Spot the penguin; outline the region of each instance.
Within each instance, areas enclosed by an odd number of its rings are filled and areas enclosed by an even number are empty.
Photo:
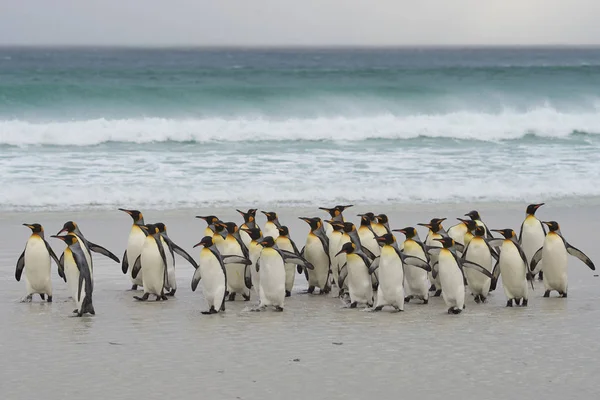
[[[34,294],[39,294],[42,300],[45,300],[47,295],[47,302],[52,302],[51,258],[54,260],[58,267],[60,277],[65,279],[64,271],[61,263],[44,237],[44,229],[39,223],[33,224],[22,224],[31,229],[32,233],[29,238],[22,253],[17,261],[15,275],[16,280],[20,281],[23,271],[25,272],[26,296],[22,302],[31,302]]]
[[[423,304],[428,304],[429,294],[429,284],[428,273],[425,269],[406,264],[404,271],[404,279],[406,292],[405,303],[413,299],[419,299],[423,301]],[[406,256],[410,256],[430,262],[429,254],[426,250],[425,246],[414,227],[406,227],[402,229],[393,230],[393,231],[402,233],[407,237],[403,243],[403,252]]]
[[[296,245],[293,240],[289,236],[289,231],[287,226],[281,226],[278,230],[280,235],[276,238],[275,243],[279,249],[287,251],[294,254],[299,257],[300,253]],[[295,279],[296,265],[290,262],[285,262],[285,271],[286,275],[285,284],[285,297],[291,297],[291,291],[293,287]]]
[[[343,226],[344,235],[340,241],[340,249],[346,242],[353,242],[358,251],[366,254],[369,260],[374,260],[376,257],[370,250],[362,246],[358,232],[354,224],[350,222],[343,222]],[[347,272],[346,253],[342,253],[335,258],[339,258],[338,262],[339,268],[339,275],[338,279],[339,281],[338,285],[341,289],[340,296],[341,297],[346,293],[347,285],[346,279],[348,271]],[[374,283],[377,279],[375,274],[373,274],[372,283]]]
[[[250,229],[258,228],[260,229],[256,223],[256,215],[257,209],[249,209],[246,213],[238,209],[236,211],[242,215],[244,222],[239,228],[240,232],[240,236],[245,246],[248,247],[252,239],[245,230]]]
[[[380,247],[375,238],[375,232],[371,230],[371,225],[375,220],[375,215],[371,212],[362,214],[357,215],[362,218],[358,230],[358,235],[360,239],[360,243],[363,249],[365,248],[369,250],[374,256],[373,258],[379,257],[380,253]]]
[[[270,236],[275,240],[279,234],[278,229],[281,225],[275,212],[260,211],[267,217],[267,221],[264,226],[262,230],[265,237]]]
[[[166,260],[167,276],[165,282],[166,296],[174,296],[177,289],[177,285],[175,271],[175,253],[177,253],[192,265],[196,270],[198,266],[194,259],[183,249],[175,243],[168,237],[166,227],[164,223],[156,223],[155,225],[158,229],[163,247],[169,249],[169,254],[167,254]]]
[[[446,235],[445,237],[432,239],[442,244],[443,248],[432,248],[433,252],[438,252],[438,269],[433,271],[434,276],[438,274],[441,285],[443,298],[448,308],[448,314],[460,314],[465,307],[465,289],[464,282],[463,267],[472,268],[491,278],[493,274],[480,265],[466,260],[461,260],[457,255],[454,247],[455,243],[453,239]]]
[[[442,243],[434,239],[440,239],[444,237],[448,237],[447,233],[444,229],[441,224],[447,218],[434,218],[428,223],[419,223],[416,225],[427,227],[429,230],[424,243],[426,246],[435,247],[442,247]],[[442,292],[441,283],[439,279],[439,274],[435,279],[432,273],[429,273],[429,278],[432,284],[430,291],[435,291],[434,297],[439,297]],[[430,254],[430,262],[432,270],[436,268],[435,263],[437,265],[438,259],[436,254]]]
[[[193,275],[191,285],[192,291],[196,290],[199,282],[202,280],[203,286],[203,294],[209,306],[209,310],[200,312],[203,314],[215,314],[221,311],[225,311],[225,303],[227,283],[227,275],[225,265],[229,263],[241,263],[250,264],[250,260],[237,256],[222,256],[215,244],[212,235],[203,237],[201,241],[192,247],[203,246],[200,255],[198,266]]]
[[[343,245],[342,249],[340,250],[339,254],[346,253],[347,277],[348,290],[350,299],[349,308],[356,308],[358,304],[365,304],[367,308],[373,307],[373,288],[370,273],[371,260],[352,242]]]
[[[226,227],[219,219],[213,226],[212,235],[213,241],[218,250],[223,254],[223,248],[225,240],[228,234]]]
[[[461,222],[449,228],[447,232],[448,236],[452,238],[455,242],[463,246],[468,245],[468,242],[473,236],[471,232],[475,230],[476,226],[478,226],[476,222],[472,220],[467,220],[459,218],[456,219]]]
[[[595,266],[588,256],[578,249],[570,245],[562,235],[559,225],[556,221],[544,221],[543,223],[548,226],[549,231],[544,240],[543,247],[536,252],[532,258],[530,269],[535,272],[542,260],[544,273],[543,278],[545,289],[544,297],[549,297],[552,290],[556,290],[562,298],[566,298],[568,289],[567,268],[568,264],[567,259],[567,253],[577,258],[587,265],[591,270],[595,270]]]
[[[374,221],[372,221],[371,226],[373,233],[377,236],[382,236],[386,234],[391,233],[388,216],[384,214],[380,214],[374,217]]]
[[[329,244],[323,226],[321,219],[317,217],[312,218],[304,217],[298,217],[302,220],[309,224],[311,230],[308,234],[305,246],[301,253],[302,257],[315,267],[308,272],[308,289],[307,293],[312,294],[317,286],[320,290],[320,294],[324,294],[329,293],[331,288],[329,282],[330,269],[329,248]]]
[[[204,232],[204,236],[210,236],[212,237],[215,232],[215,226],[214,224],[219,221],[221,221],[217,217],[213,215],[208,215],[210,216],[196,216],[196,218],[201,219],[202,219],[207,222],[207,227],[206,227]]]
[[[251,239],[251,240],[247,247],[248,247],[249,259],[251,263],[249,265],[252,287],[256,295],[256,298],[260,300],[260,278],[259,274],[256,269],[256,264],[260,256],[262,249],[262,245],[259,243],[262,241],[263,237],[261,230],[258,228],[241,228],[240,230],[244,231]]]
[[[144,292],[143,296],[134,296],[134,299],[141,301],[147,301],[151,293],[156,297],[156,301],[168,300],[168,298],[164,293],[164,288],[167,277],[167,265],[166,254],[158,227],[152,224],[141,226],[147,233],[146,239],[140,255],[136,260],[133,266],[132,273],[133,279],[137,276],[141,269],[143,269],[143,288]]]
[[[493,273],[493,259],[498,260],[499,256],[496,252],[485,239],[486,232],[484,226],[476,226],[474,236],[467,245],[462,255],[462,260],[472,262],[480,265],[491,273]],[[475,303],[485,303],[490,289],[491,279],[477,271],[470,269],[463,270],[468,283],[469,288],[474,297]]]
[[[407,256],[402,253],[397,245],[395,236],[391,233],[387,233],[377,238],[378,242],[382,243],[381,254],[378,260],[378,266],[374,266],[375,260],[368,270],[372,274],[377,267],[379,270],[379,279],[380,283],[377,290],[377,299],[373,311],[381,311],[385,305],[393,306],[396,311],[404,311],[404,304],[405,300],[404,289],[404,265],[409,263],[415,267],[423,269],[425,273],[431,269],[429,265],[428,261],[411,256]]]
[[[468,213],[464,215],[467,216],[472,219],[471,220],[475,221],[478,226],[481,226],[485,228],[486,232],[486,237],[489,239],[493,238],[493,237],[490,231],[485,224],[481,219],[479,212],[477,210],[473,210]]]
[[[318,207],[319,209],[327,212],[330,216],[332,221],[341,222],[345,222],[342,214],[344,210],[348,208],[353,207],[353,205],[337,205],[333,208]],[[325,223],[325,232],[328,238],[331,233],[333,229],[330,223]]]
[[[242,295],[244,301],[249,301],[251,296],[250,292],[252,284],[251,279],[251,274],[249,269],[245,263],[229,263],[226,265],[228,289],[228,301],[235,301],[237,292]],[[233,255],[242,257],[247,259],[249,255],[248,250],[242,241],[239,233],[239,229],[234,222],[218,222],[214,225],[217,227],[221,226],[225,228],[227,232],[225,239],[219,250],[222,255]]]
[[[524,307],[528,305],[528,288],[527,281],[533,279],[528,269],[527,259],[522,249],[517,240],[515,232],[511,229],[491,230],[503,235],[504,239],[492,239],[487,242],[493,247],[500,247],[500,253],[499,257],[498,268],[494,270],[494,278],[501,274],[503,283],[504,291],[507,297],[507,302],[506,307],[512,307],[514,301],[518,307],[521,303],[521,299]],[[531,284],[533,289],[533,282]]]
[[[339,262],[341,256],[335,256],[339,251],[345,242],[341,243],[343,236],[344,238],[343,227],[343,223],[337,221],[331,220],[326,221],[331,227],[331,231],[329,237],[329,254],[331,265],[331,278],[332,284],[338,285],[339,275]],[[346,242],[351,240],[346,234],[347,240]]]
[[[537,251],[543,246],[546,235],[545,225],[540,220],[536,218],[535,214],[538,209],[546,203],[540,203],[538,204],[531,204],[526,207],[526,216],[521,226],[518,241],[522,248],[527,258],[528,263],[531,263],[532,258]],[[539,274],[539,279],[543,280],[543,272],[542,265],[538,264]]]
[[[86,257],[90,266],[90,270],[93,277],[93,262],[91,256],[91,251],[101,254],[109,258],[118,263],[121,262],[118,257],[108,250],[103,247],[92,242],[86,239],[75,222],[69,221],[64,224],[62,229],[56,234],[59,235],[64,232],[75,235],[79,238],[79,242],[85,254],[87,253]]]
[[[476,229],[479,225],[477,225],[475,221],[471,220],[465,220],[458,218],[457,219],[462,222],[466,225],[467,229],[466,233],[464,235],[462,244],[463,248],[467,248],[466,247],[474,237],[474,233]],[[484,230],[485,232],[485,227]]]
[[[74,297],[77,307],[73,312],[80,318],[87,313],[95,316],[95,311],[92,300],[93,288],[93,282],[91,270],[84,253],[84,248],[85,244],[82,244],[83,240],[78,236],[69,234],[64,236],[55,235],[51,237],[64,241],[67,247],[64,252],[64,262],[70,264],[74,264],[79,273],[78,280],[78,287]]]
[[[129,214],[133,220],[133,224],[130,231],[128,239],[127,247],[123,255],[122,262],[122,270],[123,274],[128,274],[131,280],[132,284],[131,290],[137,290],[142,284],[143,271],[140,271],[138,275],[135,279],[131,276],[134,263],[141,253],[144,244],[146,239],[146,233],[141,227],[145,224],[143,214],[137,210],[130,210],[119,208],[119,210]]]
[[[285,265],[287,263],[296,264],[311,271],[314,267],[303,258],[294,253],[279,249],[272,237],[266,236],[260,243],[263,247],[258,261],[256,267],[260,275],[261,294],[260,307],[252,310],[259,311],[265,310],[268,306],[272,306],[276,311],[283,311],[285,295],[286,276]]]

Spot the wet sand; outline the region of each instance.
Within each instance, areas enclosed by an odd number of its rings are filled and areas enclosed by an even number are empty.
[[[0,345],[3,364],[0,377],[4,399],[136,398],[148,400],[169,398],[252,399],[313,398],[317,399],[414,398],[440,399],[489,398],[550,399],[581,398],[600,393],[597,383],[600,324],[600,279],[575,258],[569,257],[569,297],[544,299],[542,282],[537,282],[528,308],[505,308],[505,298],[501,287],[490,295],[488,304],[478,305],[467,295],[467,309],[459,316],[449,316],[441,298],[431,299],[429,305],[407,304],[403,313],[382,312],[377,314],[341,308],[341,300],[328,296],[298,294],[307,288],[305,280],[298,275],[293,296],[287,299],[284,313],[247,311],[250,304],[242,301],[228,302],[225,314],[206,316],[199,313],[207,308],[200,291],[190,292],[192,267],[177,257],[178,293],[167,302],[137,303],[132,297],[129,278],[122,274],[120,264],[94,253],[96,317],[73,318],[66,284],[60,280],[53,263],[54,303],[20,303],[25,284],[14,280],[14,268],[30,232],[22,223],[42,223],[48,235],[58,232],[66,220],[75,220],[87,238],[122,256],[131,222],[128,215],[115,210],[68,213],[14,213],[0,215],[0,322]],[[346,212],[347,218],[357,223],[356,213],[368,211],[387,212],[393,228],[400,228],[437,217],[448,217],[450,221],[476,207],[490,228],[511,227],[517,231],[524,216],[525,204],[483,204],[479,205],[432,205],[385,207],[353,207]],[[600,247],[595,239],[600,213],[600,202],[592,200],[548,204],[539,210],[539,218],[558,221],[567,240],[587,254],[600,266]],[[165,222],[171,238],[197,258],[198,250],[191,247],[200,240],[206,223],[193,216],[215,214],[224,220],[241,221],[235,210],[198,209],[177,211],[143,211],[147,222]],[[289,228],[293,238],[301,248],[309,228],[297,216],[326,216],[316,209],[274,209]],[[64,245],[50,238],[52,246],[59,255]]]

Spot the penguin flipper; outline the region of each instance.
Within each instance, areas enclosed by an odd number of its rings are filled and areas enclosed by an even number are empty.
[[[461,263],[463,267],[470,268],[476,270],[481,273],[490,278],[494,278],[493,277],[492,273],[480,265],[476,263],[469,261],[462,261],[462,263]]]
[[[192,291],[195,291],[201,279],[200,268],[196,269],[192,278],[191,287]]]
[[[252,263],[250,260],[243,256],[233,255],[223,255],[222,258],[224,264],[230,264],[234,263],[238,264],[251,265]]]
[[[577,258],[587,265],[591,270],[595,270],[595,266],[591,259],[580,250],[572,246],[567,242],[563,239],[567,252],[571,255]]]
[[[370,260],[373,260],[378,257],[374,255],[370,250],[365,247],[362,247],[362,250]]]
[[[380,262],[381,258],[380,257],[376,257],[371,263],[368,269],[369,274],[371,275],[378,269]]]
[[[132,278],[136,278],[140,271],[142,266],[141,263],[141,255],[137,257],[137,258],[132,269]]]
[[[458,252],[462,253],[465,249],[465,246],[463,244],[456,242],[455,243],[455,248]]]
[[[55,262],[59,268],[60,269],[62,265],[61,261],[57,257],[49,243],[45,240],[44,241],[45,245],[48,252],[51,257]]]
[[[244,273],[245,286],[249,289],[251,289],[253,285],[252,283],[251,270],[251,265],[246,265]]]
[[[338,280],[339,288],[342,289],[344,285],[344,283],[346,279],[348,274],[347,267],[347,263],[343,263],[345,264],[341,266],[343,267],[340,267],[338,275]]]
[[[530,266],[530,270],[534,275],[538,273],[540,271],[536,271],[536,268],[539,263],[542,259],[543,247],[539,249],[538,249],[534,255],[531,260]]]
[[[403,260],[402,261],[406,264],[417,267],[423,269],[428,272],[431,272],[431,268],[428,262],[418,257],[414,256],[403,256]]]
[[[101,246],[88,241],[87,243],[88,247],[90,250],[103,255],[110,258],[116,262],[119,263],[120,261],[118,257],[111,252],[105,248]]]
[[[127,250],[125,250],[122,260],[122,272],[126,275],[129,268],[127,254]]]
[[[505,239],[503,238],[493,238],[489,239],[485,239],[489,246],[490,246],[493,248],[501,247]]]
[[[442,247],[428,246],[427,244],[425,247],[427,251],[427,254],[432,255],[439,255],[441,251]]]
[[[301,255],[301,253],[298,249],[296,245],[292,239],[290,237],[289,240],[291,244],[295,254],[297,255]]]
[[[24,257],[25,253],[25,249],[20,256],[17,262],[15,274],[15,277],[17,281],[20,281],[23,269],[24,269],[25,263]]]
[[[437,262],[431,267],[431,271],[433,279],[436,279],[438,274],[438,270],[435,268],[438,267],[438,262]]]
[[[314,266],[309,262],[303,258],[298,256],[295,254],[291,252],[284,250],[279,249],[280,254],[285,262],[294,263],[298,266],[301,266],[308,269],[314,269]]]
[[[64,251],[59,258],[58,271],[59,276],[66,282],[67,282],[66,276],[64,272]]]
[[[179,255],[191,264],[194,268],[194,269],[198,269],[198,265],[194,259],[183,249],[182,248],[171,241],[169,241],[169,243],[172,247],[173,251]]]

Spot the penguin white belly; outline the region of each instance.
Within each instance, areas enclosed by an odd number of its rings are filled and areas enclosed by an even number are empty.
[[[557,235],[553,233],[548,233],[544,242],[542,253],[542,259],[544,262],[543,273],[543,281],[546,290],[555,290],[562,294],[567,292],[568,285],[567,270],[568,261],[566,249],[563,240]]]
[[[167,265],[166,264],[167,272],[167,278],[164,284],[164,288],[168,291],[177,289],[177,286],[175,270],[175,264],[174,255],[169,251],[169,247],[165,240],[161,236],[161,240],[165,253]]]
[[[223,270],[219,261],[209,249],[203,248],[200,254],[199,265],[203,294],[209,307],[213,307],[217,310],[220,309],[224,300],[226,288],[225,277]]]
[[[241,226],[239,231],[240,235],[240,237],[242,241],[246,247],[250,247],[249,246],[252,241],[251,237],[244,231],[240,229],[244,228],[248,228],[247,227],[245,224]]]
[[[286,274],[283,259],[276,250],[269,248],[264,248],[261,254],[260,261],[260,269],[261,301],[261,306],[268,306],[283,307],[284,303],[285,295]]]
[[[471,242],[465,259],[480,265],[486,269],[491,273],[493,268],[493,261],[488,247],[483,238],[478,238]],[[491,283],[491,279],[480,272],[470,268],[464,268],[464,272],[467,279],[469,289],[473,295],[482,295],[483,297],[487,297]]]
[[[346,253],[342,253],[335,257],[334,263],[337,267],[336,273],[339,280],[339,273],[341,269],[347,261]],[[340,251],[344,244],[351,242],[349,235],[343,234],[340,238],[335,254],[336,254]],[[344,287],[339,289],[347,289],[347,278],[344,283]]]
[[[406,294],[425,301],[429,299],[429,287],[428,272],[423,269],[408,264],[404,266],[405,284]],[[417,257],[423,260],[427,260],[425,254],[421,246],[412,240],[406,240],[404,243],[404,255]]]
[[[442,250],[439,256],[438,262],[440,283],[441,283],[442,295],[447,306],[451,308],[455,308],[461,311],[464,307],[465,291],[463,275],[456,262],[452,254],[447,250]]]
[[[295,281],[296,265],[292,263],[285,263],[285,290],[291,292]],[[284,238],[279,238],[276,242],[278,247],[282,250],[288,251],[294,253],[294,249],[289,239],[280,240]]]
[[[64,270],[70,295],[75,302],[78,302],[78,298],[77,295],[78,291],[79,279],[80,274],[74,259],[70,250],[68,248],[65,249],[63,262]]]
[[[136,278],[132,278],[132,270],[135,262],[141,253],[145,243],[146,237],[142,230],[137,225],[133,225],[128,239],[127,250],[127,260],[129,268],[128,273],[130,277],[133,284],[138,286],[143,284],[143,270],[140,270]]]
[[[249,259],[252,263],[247,267],[251,269],[250,270],[252,283],[252,287],[256,295],[260,300],[260,273],[256,271],[256,263],[260,256],[262,250],[262,246],[257,243],[253,243],[251,242],[249,246]]]
[[[165,277],[165,266],[155,241],[152,237],[148,237],[141,253],[141,268],[144,272],[142,282],[145,294],[146,293],[162,296]],[[169,249],[165,249],[167,254]]]
[[[438,234],[434,233],[430,233],[428,236],[425,245],[432,247],[442,247],[444,246],[438,241],[432,239],[441,238],[443,237]],[[438,274],[434,280],[432,273],[429,271],[428,276],[432,284],[434,284],[437,290],[441,289],[440,275]],[[438,262],[438,254],[430,254],[430,265],[433,270],[434,265]]]
[[[545,238],[544,230],[540,221],[536,218],[532,216],[528,216],[523,223],[521,237],[521,245],[524,253],[525,253],[528,263],[531,263],[531,259],[539,249],[543,247]],[[538,270],[542,270],[542,264],[544,260],[539,262],[536,268]]]
[[[454,241],[460,244],[465,245],[464,240],[465,235],[467,232],[467,227],[462,223],[455,225],[450,228],[449,229],[447,233]]]
[[[279,231],[277,227],[273,222],[267,221],[264,226],[264,229],[262,230],[263,234],[263,237],[266,237],[271,236],[275,241],[279,235]]]
[[[331,269],[332,279],[337,285],[339,277],[339,267],[338,263],[339,259],[336,255],[341,248],[339,245],[341,238],[342,240],[342,234],[339,232],[333,231],[329,236],[329,252],[331,263]]]
[[[526,274],[526,268],[517,249],[512,242],[505,240],[501,248],[500,261],[499,266],[504,290],[508,299],[527,299],[528,293]]]
[[[381,249],[378,244],[372,232],[368,228],[361,226],[358,231],[360,241],[362,246],[372,252],[377,258],[381,253]]]
[[[238,293],[246,296],[249,292],[246,286],[245,281],[245,270],[246,266],[244,264],[232,263],[225,266],[227,274],[227,285],[230,293]],[[223,256],[230,255],[243,256],[243,253],[239,244],[235,238],[228,236],[223,243],[221,254]]]
[[[332,226],[328,222],[324,222],[324,227],[325,233],[328,239],[331,239],[331,235],[334,231]]]
[[[309,287],[312,286],[317,287],[322,290],[326,289],[329,269],[329,259],[327,254],[326,254],[320,239],[312,233],[308,235],[303,257],[314,266],[314,270],[308,270],[309,279],[308,280]]]
[[[28,294],[46,294],[52,297],[51,265],[50,256],[43,239],[37,235],[30,237],[27,243],[24,258],[24,267],[26,286]]]
[[[376,307],[390,305],[402,310],[404,309],[404,291],[403,286],[404,277],[402,261],[400,259],[394,248],[390,246],[384,246],[381,252],[379,268],[379,283]]]
[[[380,224],[376,224],[372,225],[372,227],[373,230],[377,236],[382,236],[388,233],[387,230],[384,225]]]
[[[372,305],[373,299],[373,293],[371,277],[361,257],[351,254],[347,254],[348,282],[348,287],[351,303],[355,303]]]

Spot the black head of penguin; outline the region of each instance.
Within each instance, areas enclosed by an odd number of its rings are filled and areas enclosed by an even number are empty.
[[[477,225],[475,221],[473,220],[469,220],[458,218],[456,219],[460,221],[464,224],[465,224],[469,232],[471,232],[476,229]]]
[[[308,218],[310,217],[300,217],[298,218],[306,222],[310,225],[311,231],[314,231],[322,227],[322,222],[320,218],[318,217]]]
[[[375,217],[376,221],[380,224],[385,224],[389,222],[387,215],[383,214],[380,214]]]
[[[260,229],[258,228],[244,228],[240,229],[242,230],[248,234],[252,240],[257,240],[261,238],[262,238],[262,233]]]
[[[345,233],[349,233],[355,230],[356,229],[354,224],[350,222],[344,222],[343,225],[343,229]]]
[[[214,228],[215,233],[220,233],[226,230],[226,225],[221,221],[217,221],[216,223],[215,221],[214,227],[215,229]]]
[[[393,234],[389,233],[387,233],[383,235],[378,237],[377,238],[376,240],[380,243],[382,243],[386,245],[392,245],[395,241],[396,243],[396,239]]]
[[[277,220],[278,218],[277,214],[274,212],[260,211],[267,217],[267,221],[273,222]]]
[[[528,215],[535,215],[536,211],[542,206],[546,203],[540,203],[538,204],[531,204],[527,206],[526,213]]]
[[[511,239],[516,236],[515,231],[509,228],[505,228],[507,229],[491,229],[492,232],[496,232],[501,234],[505,239]]]
[[[219,222],[215,224],[215,227],[220,226],[221,226],[226,229],[229,234],[235,234],[238,230],[238,226],[233,222]]]
[[[432,232],[436,233],[443,228],[442,227],[441,223],[447,218],[432,218],[429,224],[421,223],[416,224],[422,226],[429,228]]]
[[[136,223],[142,221],[143,221],[143,216],[141,212],[137,210],[131,210],[120,208],[119,209],[119,210],[127,213],[131,216],[135,224]]]
[[[477,210],[473,210],[468,213],[464,215],[469,217],[473,220],[479,220],[481,219],[479,214]]]
[[[560,230],[559,224],[555,221],[544,221],[543,223],[549,227],[550,232],[555,232]]]
[[[323,210],[329,213],[332,218],[339,216],[344,210],[353,206],[354,205],[337,205],[333,208],[331,208],[319,207],[320,210]]]
[[[344,229],[344,223],[337,221],[329,220],[325,221],[328,222],[332,227],[334,231],[338,232]]]
[[[26,224],[26,223],[22,225],[25,226],[26,226],[32,230],[32,233],[39,234],[39,233],[43,233],[44,230],[42,226],[38,223],[30,224]]]
[[[74,244],[78,242],[78,240],[76,236],[72,235],[58,236],[60,235],[53,235],[50,237],[56,238],[62,240],[69,246]]]
[[[453,245],[454,247],[454,241],[452,238],[448,237],[444,237],[442,238],[438,238],[434,239],[442,244],[444,248],[451,248]]]
[[[214,244],[212,237],[208,236],[206,236],[202,238],[200,242],[193,246],[194,248],[199,246],[203,246],[209,248],[213,246]]]
[[[355,244],[351,242],[348,242],[344,244],[341,249],[336,255],[337,256],[344,253],[349,254],[353,253],[356,249],[356,245]]]
[[[406,238],[411,239],[417,235],[417,232],[415,228],[413,227],[404,227],[406,228],[392,230],[395,232],[399,232],[403,233],[406,237]]]
[[[163,223],[159,223],[161,222],[154,224],[156,228],[157,228],[159,233],[166,233],[166,225]]]
[[[273,238],[274,237],[268,236],[264,238],[260,243],[263,247],[272,247],[276,244]]]
[[[258,209],[250,209],[246,212],[244,212],[238,209],[239,210],[235,210],[242,215],[244,220],[244,223],[250,223],[255,221],[255,217],[257,210]]]
[[[212,215],[208,215],[210,216],[196,216],[196,218],[202,219],[206,221],[208,225],[211,225],[217,223],[215,222],[219,222],[219,220],[216,216]]]
[[[77,225],[76,223],[72,221],[69,221],[64,224],[62,229],[56,234],[59,235],[64,232],[71,233],[75,231],[76,228],[77,230]]]
[[[375,220],[375,216],[374,213],[370,212],[369,212],[362,214],[358,214],[357,216],[361,217],[361,225],[369,225]]]
[[[478,237],[484,237],[486,233],[486,231],[484,227],[482,226],[476,226],[474,233],[475,236]]]
[[[289,230],[287,226],[282,226],[278,228],[279,236],[286,237],[289,235]]]

